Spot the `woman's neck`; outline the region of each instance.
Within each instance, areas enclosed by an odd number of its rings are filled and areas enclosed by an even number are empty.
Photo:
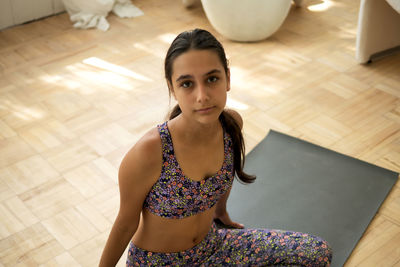
[[[172,125],[173,130],[178,137],[183,141],[193,143],[191,142],[203,143],[207,143],[214,138],[218,136],[222,132],[222,127],[219,119],[212,123],[205,124],[197,122],[192,120],[188,120],[181,114],[169,122],[168,123],[170,129]]]

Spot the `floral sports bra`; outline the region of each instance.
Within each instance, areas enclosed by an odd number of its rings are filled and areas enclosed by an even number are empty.
[[[224,161],[220,170],[212,176],[200,181],[196,181],[189,178],[183,173],[176,159],[171,136],[166,122],[158,126],[162,144],[162,151],[163,163],[160,177],[150,190],[144,202],[143,206],[154,214],[162,217],[174,219],[184,218],[204,211],[214,206],[222,195],[231,187],[233,180],[233,158],[232,141],[229,135],[224,131]]]

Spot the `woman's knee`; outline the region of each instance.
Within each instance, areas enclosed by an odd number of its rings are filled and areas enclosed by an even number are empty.
[[[309,235],[308,234],[309,242],[310,246],[308,246],[309,251],[308,252],[311,257],[311,261],[312,263],[308,266],[330,266],[332,259],[333,252],[331,247],[327,241],[317,236]]]

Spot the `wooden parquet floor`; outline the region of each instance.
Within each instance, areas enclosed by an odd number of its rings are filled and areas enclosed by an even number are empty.
[[[209,29],[222,41],[229,57],[232,77],[232,89],[229,96],[229,105],[241,113],[245,122],[244,130],[248,151],[261,141],[271,128],[400,173],[400,54],[395,54],[368,65],[359,65],[355,60],[355,46],[359,1],[307,0],[303,8],[292,7],[286,20],[278,32],[267,40],[256,43],[235,43],[224,38],[213,30],[199,4],[186,10],[178,0],[133,0],[134,4],[144,11],[145,16],[129,19],[122,19],[112,15],[108,17],[111,27],[107,32],[74,29],[65,13],[27,24],[0,31],[0,266],[96,266],[118,209],[119,197],[117,182],[118,167],[123,156],[145,131],[163,121],[170,106],[166,84],[163,77],[163,59],[170,42],[179,32],[196,27]],[[400,266],[400,183],[398,182],[356,248],[345,266]],[[118,265],[123,267],[125,254]],[[319,12],[310,6],[323,8]]]

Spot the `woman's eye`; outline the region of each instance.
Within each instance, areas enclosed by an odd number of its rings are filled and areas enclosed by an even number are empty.
[[[186,88],[188,88],[192,86],[192,82],[188,81],[186,81],[182,83],[181,86],[181,87]]]
[[[214,82],[218,81],[218,77],[213,76],[208,78],[208,82],[214,83]]]

